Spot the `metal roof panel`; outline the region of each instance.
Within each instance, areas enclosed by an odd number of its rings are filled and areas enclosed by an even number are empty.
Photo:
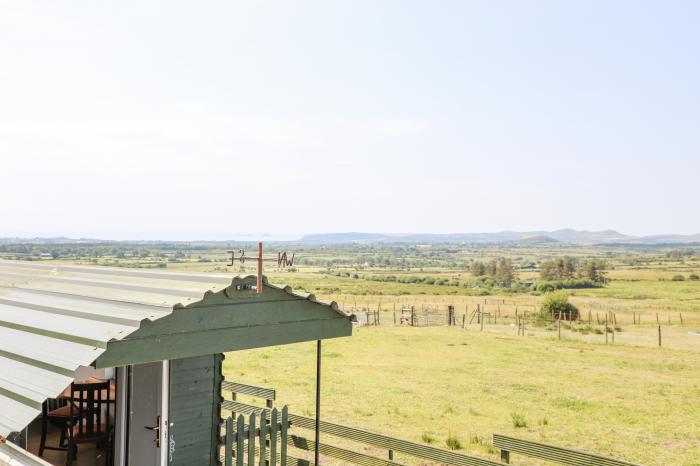
[[[144,321],[154,321],[171,314],[174,308],[182,308],[202,300],[207,292],[218,292],[231,285],[234,277],[230,275],[177,272],[75,265],[56,265],[52,263],[0,260],[0,436],[7,437],[9,433],[21,430],[40,413],[40,406],[44,399],[56,396],[70,384],[78,367],[92,364],[105,350],[107,342],[124,338],[138,329]],[[264,279],[265,286],[274,286],[297,298],[318,302],[314,295],[294,293],[289,287],[271,285]],[[336,303],[322,303],[339,312]]]

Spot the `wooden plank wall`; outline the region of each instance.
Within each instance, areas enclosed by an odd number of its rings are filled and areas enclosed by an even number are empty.
[[[223,358],[223,354],[215,354],[171,361],[170,417],[169,466],[215,466],[219,464],[218,451],[218,432],[220,420],[221,384],[222,380],[221,367]]]

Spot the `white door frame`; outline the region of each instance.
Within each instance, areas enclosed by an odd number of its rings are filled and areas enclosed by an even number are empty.
[[[162,380],[161,384],[162,388],[161,399],[161,417],[160,434],[161,438],[160,445],[160,466],[167,466],[169,457],[168,453],[170,448],[169,441],[169,402],[170,380],[170,361],[167,360],[162,362]]]
[[[114,466],[125,466],[126,438],[127,440],[127,419],[128,411],[127,407],[128,391],[128,367],[120,367],[116,369],[117,377],[115,415],[115,425]]]
[[[125,454],[128,441],[129,429],[127,418],[129,414],[128,404],[129,402],[128,397],[129,395],[127,387],[131,384],[127,376],[130,372],[127,367],[116,368],[120,373],[118,377],[117,396],[117,401],[115,413],[115,466],[126,466],[127,459]],[[169,439],[169,407],[170,375],[170,361],[162,361],[161,374],[161,384],[162,388],[161,397],[161,422],[160,427],[161,443],[159,459],[160,464],[155,466],[168,466]]]

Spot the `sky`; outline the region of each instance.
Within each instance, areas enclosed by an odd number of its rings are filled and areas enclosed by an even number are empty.
[[[325,232],[441,233],[576,229],[614,229],[628,234],[699,233],[700,153],[700,2],[666,0],[446,1],[176,1],[68,2],[0,0],[0,237],[62,236],[113,239],[226,239],[249,235],[291,236]]]

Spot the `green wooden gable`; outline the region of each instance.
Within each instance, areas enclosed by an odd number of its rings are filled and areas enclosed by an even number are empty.
[[[106,350],[96,361],[97,368],[119,366],[193,357],[246,349],[346,336],[350,336],[352,332],[351,316],[340,311],[335,303],[318,302],[313,295],[295,293],[288,287],[272,285],[263,278],[263,293],[257,294],[254,288],[256,278],[252,277],[235,278],[230,285],[215,292],[207,291],[201,300],[186,305],[176,304],[171,314],[153,321],[144,320],[139,329],[121,339],[108,342]]]

